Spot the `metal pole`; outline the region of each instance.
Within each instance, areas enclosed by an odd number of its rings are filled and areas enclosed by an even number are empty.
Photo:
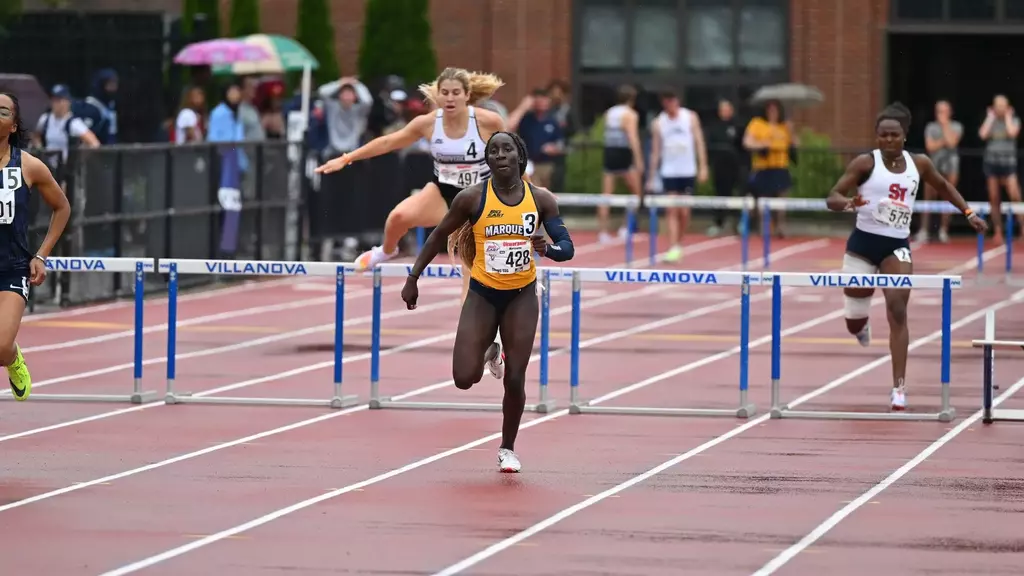
[[[173,396],[174,392],[175,368],[176,338],[177,301],[178,291],[178,275],[176,263],[172,262],[169,267],[168,302],[168,324],[167,347],[166,392],[167,396]]]
[[[336,271],[336,294],[335,329],[334,356],[334,397],[340,399],[343,376],[344,322],[344,318],[345,274],[343,265],[338,265]]]
[[[781,354],[782,295],[781,276],[774,275],[772,285],[772,330],[771,353],[771,402],[773,411],[781,409],[780,400]]]
[[[143,261],[136,262],[134,293],[135,299],[134,306],[135,310],[134,327],[134,368],[133,401],[141,401],[141,381],[143,374],[143,343],[144,321],[144,272]]]
[[[371,331],[371,399],[376,400],[379,398],[380,342],[381,322],[382,278],[380,267],[374,269],[373,276],[372,326]]]
[[[750,279],[749,275],[744,275],[741,287],[740,360],[739,358],[740,377],[739,385],[740,395],[740,407],[747,407],[749,364],[749,335],[750,313]]]
[[[570,377],[570,404],[574,405],[578,405],[579,395],[578,391],[579,383],[580,340],[581,306],[581,279],[579,271],[574,271],[572,277],[571,326],[571,354]]]
[[[550,333],[550,270],[545,270],[542,279],[541,312],[540,371],[539,404],[547,403],[548,397],[549,359]]]
[[[941,359],[941,387],[942,413],[948,413],[950,406],[950,371],[951,349],[951,281],[948,279],[944,279],[942,294]]]

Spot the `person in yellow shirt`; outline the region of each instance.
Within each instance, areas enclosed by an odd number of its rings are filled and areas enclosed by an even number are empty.
[[[575,251],[572,240],[560,216],[556,197],[549,190],[526,183],[523,178],[528,160],[524,144],[517,135],[502,131],[490,137],[485,147],[486,161],[491,170],[490,178],[460,191],[455,197],[448,212],[427,239],[409,274],[401,295],[410,310],[416,307],[419,277],[451,236],[462,261],[472,264],[462,272],[470,275],[469,291],[464,301],[453,350],[453,380],[458,389],[467,390],[481,380],[485,365],[497,352],[493,340],[500,329],[505,358],[502,440],[498,453],[499,471],[519,472],[522,467],[513,448],[526,402],[525,378],[535,339],[539,309],[536,286],[536,268],[534,252],[558,262],[570,261]],[[549,244],[540,231],[541,223],[553,242]]]
[[[785,197],[793,184],[789,170],[790,160],[790,147],[799,145],[799,139],[795,136],[792,123],[784,120],[782,104],[775,100],[766,102],[763,116],[753,118],[749,123],[744,134],[743,145],[751,154],[751,186],[755,197]],[[780,212],[775,212],[772,216],[772,233],[782,238],[782,224],[784,220]]]

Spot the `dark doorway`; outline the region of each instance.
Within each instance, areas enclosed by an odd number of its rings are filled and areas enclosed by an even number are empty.
[[[961,178],[958,188],[968,201],[985,201],[985,185],[981,162],[983,143],[977,134],[995,94],[1006,94],[1019,116],[1024,117],[1024,76],[1017,72],[1024,61],[1024,44],[1020,35],[904,34],[889,35],[889,100],[899,100],[909,107],[913,115],[913,122],[907,148],[924,152],[924,128],[934,117],[934,103],[942,98],[951,102],[954,116],[965,128],[960,147],[961,163]]]

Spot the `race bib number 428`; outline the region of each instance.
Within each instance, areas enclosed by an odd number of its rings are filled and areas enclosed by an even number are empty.
[[[889,200],[878,203],[876,212],[874,216],[876,221],[893,228],[902,230],[909,228],[912,214],[910,207],[902,203]]]
[[[16,197],[15,193],[23,184],[21,167],[5,167],[0,170],[0,225],[9,225],[13,222],[15,215]]]
[[[484,246],[485,254],[485,263],[487,272],[500,275],[520,273],[529,269],[532,261],[532,243],[525,240],[500,240],[496,241],[486,241]]]

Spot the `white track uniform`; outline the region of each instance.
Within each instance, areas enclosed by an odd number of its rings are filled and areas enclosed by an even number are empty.
[[[874,166],[869,178],[857,189],[867,204],[857,208],[856,225],[848,240],[844,257],[843,272],[855,274],[877,274],[882,262],[892,256],[904,262],[912,262],[909,242],[911,218],[921,178],[910,153],[903,151],[906,167],[903,173],[893,173],[884,164],[880,150],[872,151]],[[846,319],[866,319],[869,315],[871,298],[852,298],[844,295]],[[901,389],[893,389],[891,403],[893,410],[905,409],[905,392]],[[862,346],[870,345],[870,326],[866,324],[864,328],[856,337]]]

